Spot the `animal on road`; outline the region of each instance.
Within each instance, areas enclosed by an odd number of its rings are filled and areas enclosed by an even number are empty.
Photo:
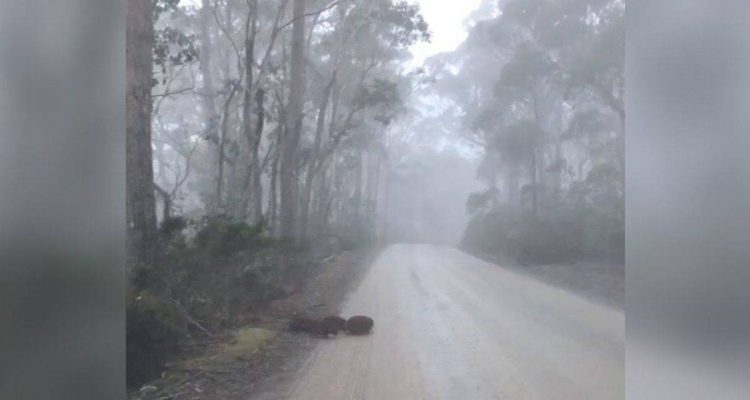
[[[318,325],[318,321],[312,318],[304,316],[295,316],[290,319],[289,324],[289,330],[292,332],[304,332],[309,333],[313,331]]]
[[[346,320],[338,316],[332,315],[324,318],[320,321],[321,329],[327,333],[325,334],[330,334],[337,335],[339,331],[344,331],[346,324]]]
[[[350,318],[346,321],[346,329],[350,334],[359,335],[367,334],[371,332],[374,326],[374,321],[370,318],[366,316],[357,315]]]
[[[313,336],[322,337],[327,337],[330,335],[337,335],[340,331],[344,331],[346,326],[346,320],[338,316],[331,315],[319,320],[305,316],[295,316],[290,319],[288,329],[292,332],[302,332],[307,333]]]

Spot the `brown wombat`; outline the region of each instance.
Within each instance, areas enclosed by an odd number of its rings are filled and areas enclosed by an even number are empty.
[[[289,321],[289,330],[293,332],[305,332],[315,336],[321,336],[336,335],[340,331],[344,330],[346,325],[346,320],[337,316],[327,316],[321,320],[317,320],[312,318],[296,316]]]
[[[346,321],[346,330],[351,334],[359,335],[364,334],[370,333],[374,325],[374,321],[370,318],[365,316],[358,315],[350,318]]]
[[[346,320],[338,316],[331,315],[326,317],[322,319],[320,323],[322,327],[327,333],[335,335],[340,331],[345,330],[346,324]]]
[[[330,335],[337,335],[339,331],[344,329],[345,325],[345,319],[335,316],[329,316],[319,321],[315,321],[314,325],[309,332],[312,336],[323,337],[327,337]]]
[[[289,326],[289,330],[293,332],[311,332],[317,328],[318,322],[314,319],[309,317],[301,316],[295,316],[290,319]]]

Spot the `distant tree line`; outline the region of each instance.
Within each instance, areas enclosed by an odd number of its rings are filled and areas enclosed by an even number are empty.
[[[473,217],[465,233],[464,245],[485,251],[503,253],[524,262],[540,263],[595,259],[622,262],[624,257],[624,181],[625,167],[624,48],[624,0],[510,0],[483,4],[483,19],[475,18],[466,41],[455,51],[434,58],[427,64],[437,92],[460,109],[460,117],[468,133],[467,138],[482,149],[483,157],[477,173],[487,188],[472,194],[467,201],[467,210]]]

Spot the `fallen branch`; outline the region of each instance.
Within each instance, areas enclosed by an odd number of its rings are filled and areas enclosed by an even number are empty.
[[[211,332],[200,324],[200,323],[189,315],[189,314],[179,302],[179,301],[172,299],[172,300],[180,311],[181,311],[188,321],[190,323],[194,325],[208,336],[214,338],[215,334]]]

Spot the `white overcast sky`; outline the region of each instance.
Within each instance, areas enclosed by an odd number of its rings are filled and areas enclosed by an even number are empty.
[[[413,47],[414,59],[412,63],[420,66],[426,58],[438,53],[454,50],[459,45],[463,42],[467,34],[463,23],[470,13],[479,7],[482,0],[411,0],[420,5],[423,15],[433,34],[431,43],[419,43]]]

